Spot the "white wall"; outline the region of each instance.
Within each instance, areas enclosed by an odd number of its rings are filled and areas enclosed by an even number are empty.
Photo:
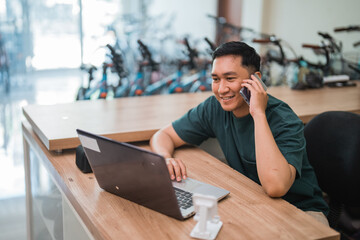
[[[241,12],[242,16],[241,15],[242,26],[250,28],[256,31],[257,32],[261,32],[262,30],[262,16],[263,0],[243,0],[243,8]]]
[[[189,0],[122,0],[123,13],[128,13],[139,14],[142,1],[148,5],[147,14],[150,16],[158,16],[161,14],[165,15],[165,19],[169,19],[173,15],[175,16],[172,25],[172,30],[176,36],[190,35],[194,38],[201,39],[207,36],[210,40],[214,40],[216,31],[215,27],[214,20],[206,16],[208,14],[215,16],[217,15],[217,0],[195,0],[197,1]]]
[[[356,0],[294,0],[264,0],[262,11],[262,31],[268,33],[272,33],[285,40],[290,43],[297,53],[309,58],[315,57],[311,50],[300,47],[303,43],[320,44],[321,38],[317,33],[319,31],[328,33],[337,39],[343,41],[344,51],[352,51],[356,50],[352,45],[355,41],[360,41],[360,32],[342,33],[335,33],[333,28],[360,24],[360,1]],[[358,47],[356,51],[360,51]]]
[[[215,37],[215,25],[213,20],[206,16],[208,14],[217,15],[217,0],[153,0],[150,9],[149,13],[155,15],[161,13],[175,13],[176,17],[173,24],[173,29],[176,35],[180,35],[191,34],[195,38],[202,38],[207,37],[213,41]]]
[[[356,51],[360,52],[360,48],[354,48],[352,44],[360,40],[360,32],[342,33],[334,33],[333,28],[354,25],[360,25],[360,0],[248,0],[243,0],[243,6],[241,12],[242,26],[254,29],[255,31],[273,34],[289,43],[298,55],[304,56],[305,58],[314,59],[314,55],[311,50],[302,48],[302,43],[316,44],[320,44],[321,38],[317,33],[318,31],[327,32],[337,39],[343,42],[344,51]],[[206,14],[217,15],[217,0],[143,0],[149,3],[148,15],[157,15],[163,13],[169,14],[174,13],[176,17],[172,25],[174,33],[179,36],[189,34],[194,38],[201,39],[206,36],[213,40],[216,31],[214,21],[206,16]],[[138,12],[140,0],[123,0],[125,12],[133,12],[135,8]],[[257,48],[256,44],[252,45]]]

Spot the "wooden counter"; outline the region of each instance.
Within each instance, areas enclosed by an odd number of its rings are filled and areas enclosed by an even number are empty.
[[[63,202],[68,202],[77,219],[84,228],[88,239],[190,239],[190,233],[196,223],[193,218],[183,221],[179,221],[146,208],[104,191],[99,187],[93,174],[84,174],[76,167],[74,150],[65,150],[60,154],[48,150],[32,129],[30,124],[24,122],[23,127],[27,187],[27,200],[31,206],[30,162],[29,149],[33,150],[40,159],[42,165],[51,177],[62,194]],[[217,239],[254,239],[258,240],[265,239],[282,239],[286,240],[297,239],[340,239],[339,233],[317,221],[313,218],[282,199],[273,199],[267,196],[259,185],[215,158],[198,148],[190,147],[183,147],[175,152],[175,156],[183,159],[188,169],[188,176],[230,190],[230,195],[219,203],[218,210],[223,226],[218,235]],[[66,235],[71,239],[81,239],[70,234]],[[143,148],[148,148],[147,144],[137,144]]]
[[[34,105],[30,105],[23,108],[23,112],[26,118],[42,141],[49,150],[57,150],[74,148],[80,144],[76,134],[76,128],[80,128],[87,131],[106,136],[119,141],[130,142],[149,140],[152,135],[160,128],[180,117],[191,108],[197,105],[208,97],[212,95],[211,91],[202,93],[187,93],[126,98],[110,100],[82,101],[71,103],[46,106]],[[289,104],[289,105],[305,124],[315,116],[325,111],[338,110],[360,113],[360,84],[357,80],[357,87],[332,88],[326,87],[319,89],[313,89],[302,91],[292,90],[285,86],[269,88],[268,93],[280,99]]]

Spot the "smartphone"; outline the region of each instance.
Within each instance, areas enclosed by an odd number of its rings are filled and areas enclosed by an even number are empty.
[[[250,105],[250,101],[251,95],[250,91],[245,87],[243,87],[240,91],[241,96],[242,96],[247,104]],[[260,82],[266,92],[267,88],[266,86],[257,74],[253,74]]]

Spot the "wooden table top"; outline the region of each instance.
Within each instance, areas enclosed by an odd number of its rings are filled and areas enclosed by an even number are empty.
[[[190,147],[183,147],[175,152],[175,156],[183,159],[187,166],[190,177],[230,190],[230,195],[219,203],[218,210],[223,226],[218,235],[217,239],[299,239],[340,239],[339,233],[322,224],[292,205],[281,199],[274,199],[267,196],[259,185],[215,158],[198,148]],[[190,233],[197,222],[192,218],[184,221],[179,221],[104,191],[99,187],[93,174],[84,174],[76,167],[74,150],[64,150],[61,155],[48,150],[26,121],[23,125],[23,135],[32,148],[42,156],[45,167],[53,177],[60,189],[70,202],[84,223],[95,239],[190,239]],[[140,144],[141,147],[149,148],[147,144]]]
[[[28,105],[23,108],[23,113],[37,134],[49,150],[57,150],[74,148],[80,144],[76,132],[77,128],[109,137],[116,140],[127,142],[131,142],[149,140],[152,135],[160,128],[180,117],[190,109],[212,95],[212,92],[204,92],[202,93],[186,93],[167,95],[146,96],[108,100],[80,101],[72,103],[52,105]],[[338,110],[360,113],[360,83],[355,87],[331,88],[327,87],[302,91],[291,90],[287,86],[275,87],[269,88],[268,92],[272,95],[282,100],[288,104],[300,118],[305,123],[320,113],[325,111]]]

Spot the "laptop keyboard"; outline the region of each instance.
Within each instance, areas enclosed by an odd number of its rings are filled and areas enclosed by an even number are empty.
[[[185,209],[189,208],[189,207],[193,206],[192,197],[193,194],[189,192],[176,188],[174,188],[175,192],[180,208]]]

